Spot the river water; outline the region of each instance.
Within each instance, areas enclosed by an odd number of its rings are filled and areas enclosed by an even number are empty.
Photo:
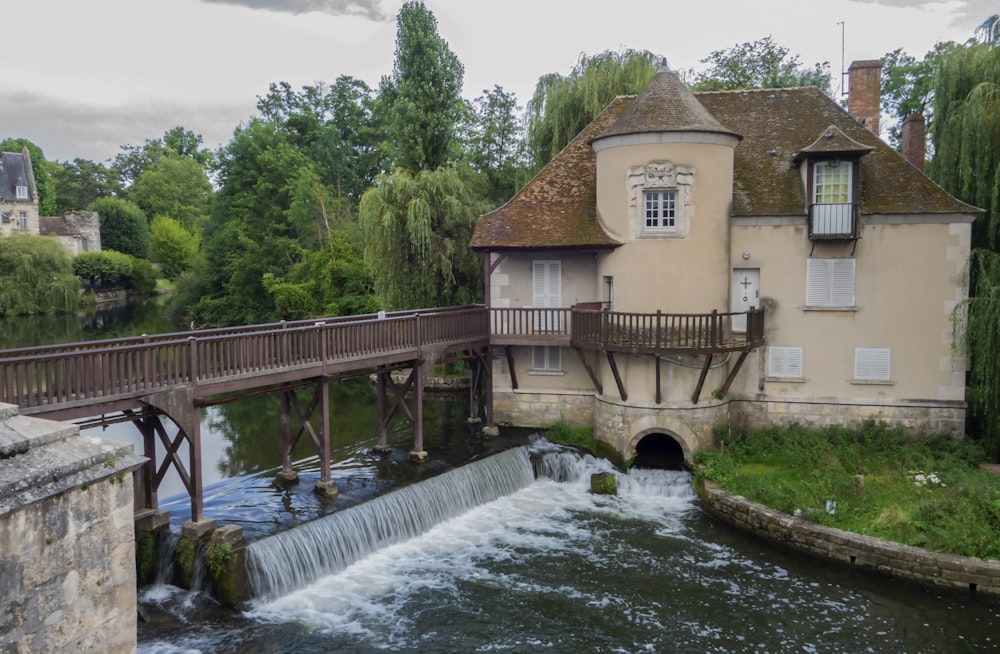
[[[206,451],[206,514],[243,526],[251,542],[258,599],[235,611],[220,608],[205,595],[158,583],[139,591],[152,619],[139,625],[139,651],[147,654],[315,652],[906,652],[978,652],[1000,650],[1000,601],[918,586],[817,561],[770,546],[723,525],[702,510],[687,472],[642,470],[619,473],[619,495],[605,496],[589,493],[590,473],[612,471],[606,462],[566,452],[516,434],[490,442],[465,422],[468,406],[464,398],[439,398],[427,403],[425,439],[433,462],[420,467],[405,459],[412,434],[404,424],[393,424],[390,437],[394,452],[386,458],[370,452],[377,436],[373,392],[364,381],[332,385],[334,478],[343,492],[340,499],[325,503],[310,492],[317,465],[307,446],[296,452],[302,483],[294,489],[277,489],[270,483],[280,460],[276,398],[260,397],[204,410],[202,425]],[[161,505],[173,511],[175,523],[185,519],[186,498],[163,500],[179,488],[161,488]],[[125,423],[107,428],[104,437],[132,441],[136,429]],[[302,562],[300,542],[325,555]]]

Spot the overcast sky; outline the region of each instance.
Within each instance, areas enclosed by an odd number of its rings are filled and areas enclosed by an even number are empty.
[[[0,0],[0,13],[7,27],[3,61],[4,89],[0,96],[0,138],[24,137],[39,145],[49,160],[89,159],[100,162],[112,158],[123,144],[141,144],[179,125],[202,135],[210,148],[228,143],[235,127],[255,114],[256,98],[266,94],[270,82],[288,81],[294,88],[347,75],[362,79],[374,88],[392,70],[398,0]],[[624,48],[644,49],[666,57],[674,70],[699,69],[709,53],[770,35],[807,64],[829,61],[838,87],[844,23],[844,61],[877,58],[899,47],[920,58],[938,41],[965,41],[985,18],[999,10],[994,0],[826,0],[820,2],[789,0],[425,0],[439,22],[439,32],[465,66],[464,96],[471,99],[498,83],[525,105],[539,76],[553,72],[567,73],[580,55]]]

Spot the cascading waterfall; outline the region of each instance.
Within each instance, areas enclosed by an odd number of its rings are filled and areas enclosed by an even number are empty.
[[[445,520],[455,517],[474,507],[512,493],[530,484],[535,479],[528,448],[522,447],[499,453],[306,524],[251,543],[248,548],[249,578],[254,597],[263,598],[284,594],[307,584],[324,575],[338,572],[371,552],[416,536]]]

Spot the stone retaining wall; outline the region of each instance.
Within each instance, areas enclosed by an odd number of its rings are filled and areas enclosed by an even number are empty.
[[[707,483],[700,494],[706,510],[731,525],[759,536],[771,542],[826,559],[931,585],[943,586],[1000,596],[1000,561],[988,560],[936,553],[920,548],[900,544],[820,525],[776,511],[737,495],[731,495]]]
[[[136,648],[136,574],[133,515],[133,471],[146,460],[131,453],[133,446],[80,435],[76,426],[16,414],[17,407],[0,403],[0,653],[46,653],[83,652],[103,654],[135,652]]]

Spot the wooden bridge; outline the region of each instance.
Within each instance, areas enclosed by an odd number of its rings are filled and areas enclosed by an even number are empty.
[[[707,367],[715,353],[741,351],[740,365],[748,352],[763,343],[763,310],[747,311],[747,332],[735,335],[724,327],[730,314],[635,314],[566,309],[491,309],[478,305],[192,331],[0,351],[0,402],[18,405],[20,413],[64,421],[99,416],[104,422],[132,421],[143,435],[143,453],[149,460],[136,482],[136,515],[157,512],[157,489],[169,468],[175,468],[190,497],[194,524],[203,520],[200,408],[264,393],[281,393],[282,477],[295,479],[290,453],[304,434],[309,435],[321,462],[321,478],[316,490],[336,496],[336,485],[330,478],[329,407],[328,382],[353,376],[372,375],[376,377],[379,423],[379,449],[387,449],[387,426],[400,410],[414,427],[413,459],[423,460],[422,400],[428,365],[457,358],[469,361],[471,413],[478,416],[480,395],[485,395],[487,416],[492,416],[491,346],[558,345],[606,353],[624,400],[625,392],[614,364],[614,353],[705,353]],[[406,381],[397,385],[390,372],[409,369]],[[172,437],[160,417],[166,415],[178,429]],[[302,403],[296,390],[312,388],[312,397]],[[320,429],[318,434],[309,420],[318,409]],[[601,383],[587,366],[599,393]]]

